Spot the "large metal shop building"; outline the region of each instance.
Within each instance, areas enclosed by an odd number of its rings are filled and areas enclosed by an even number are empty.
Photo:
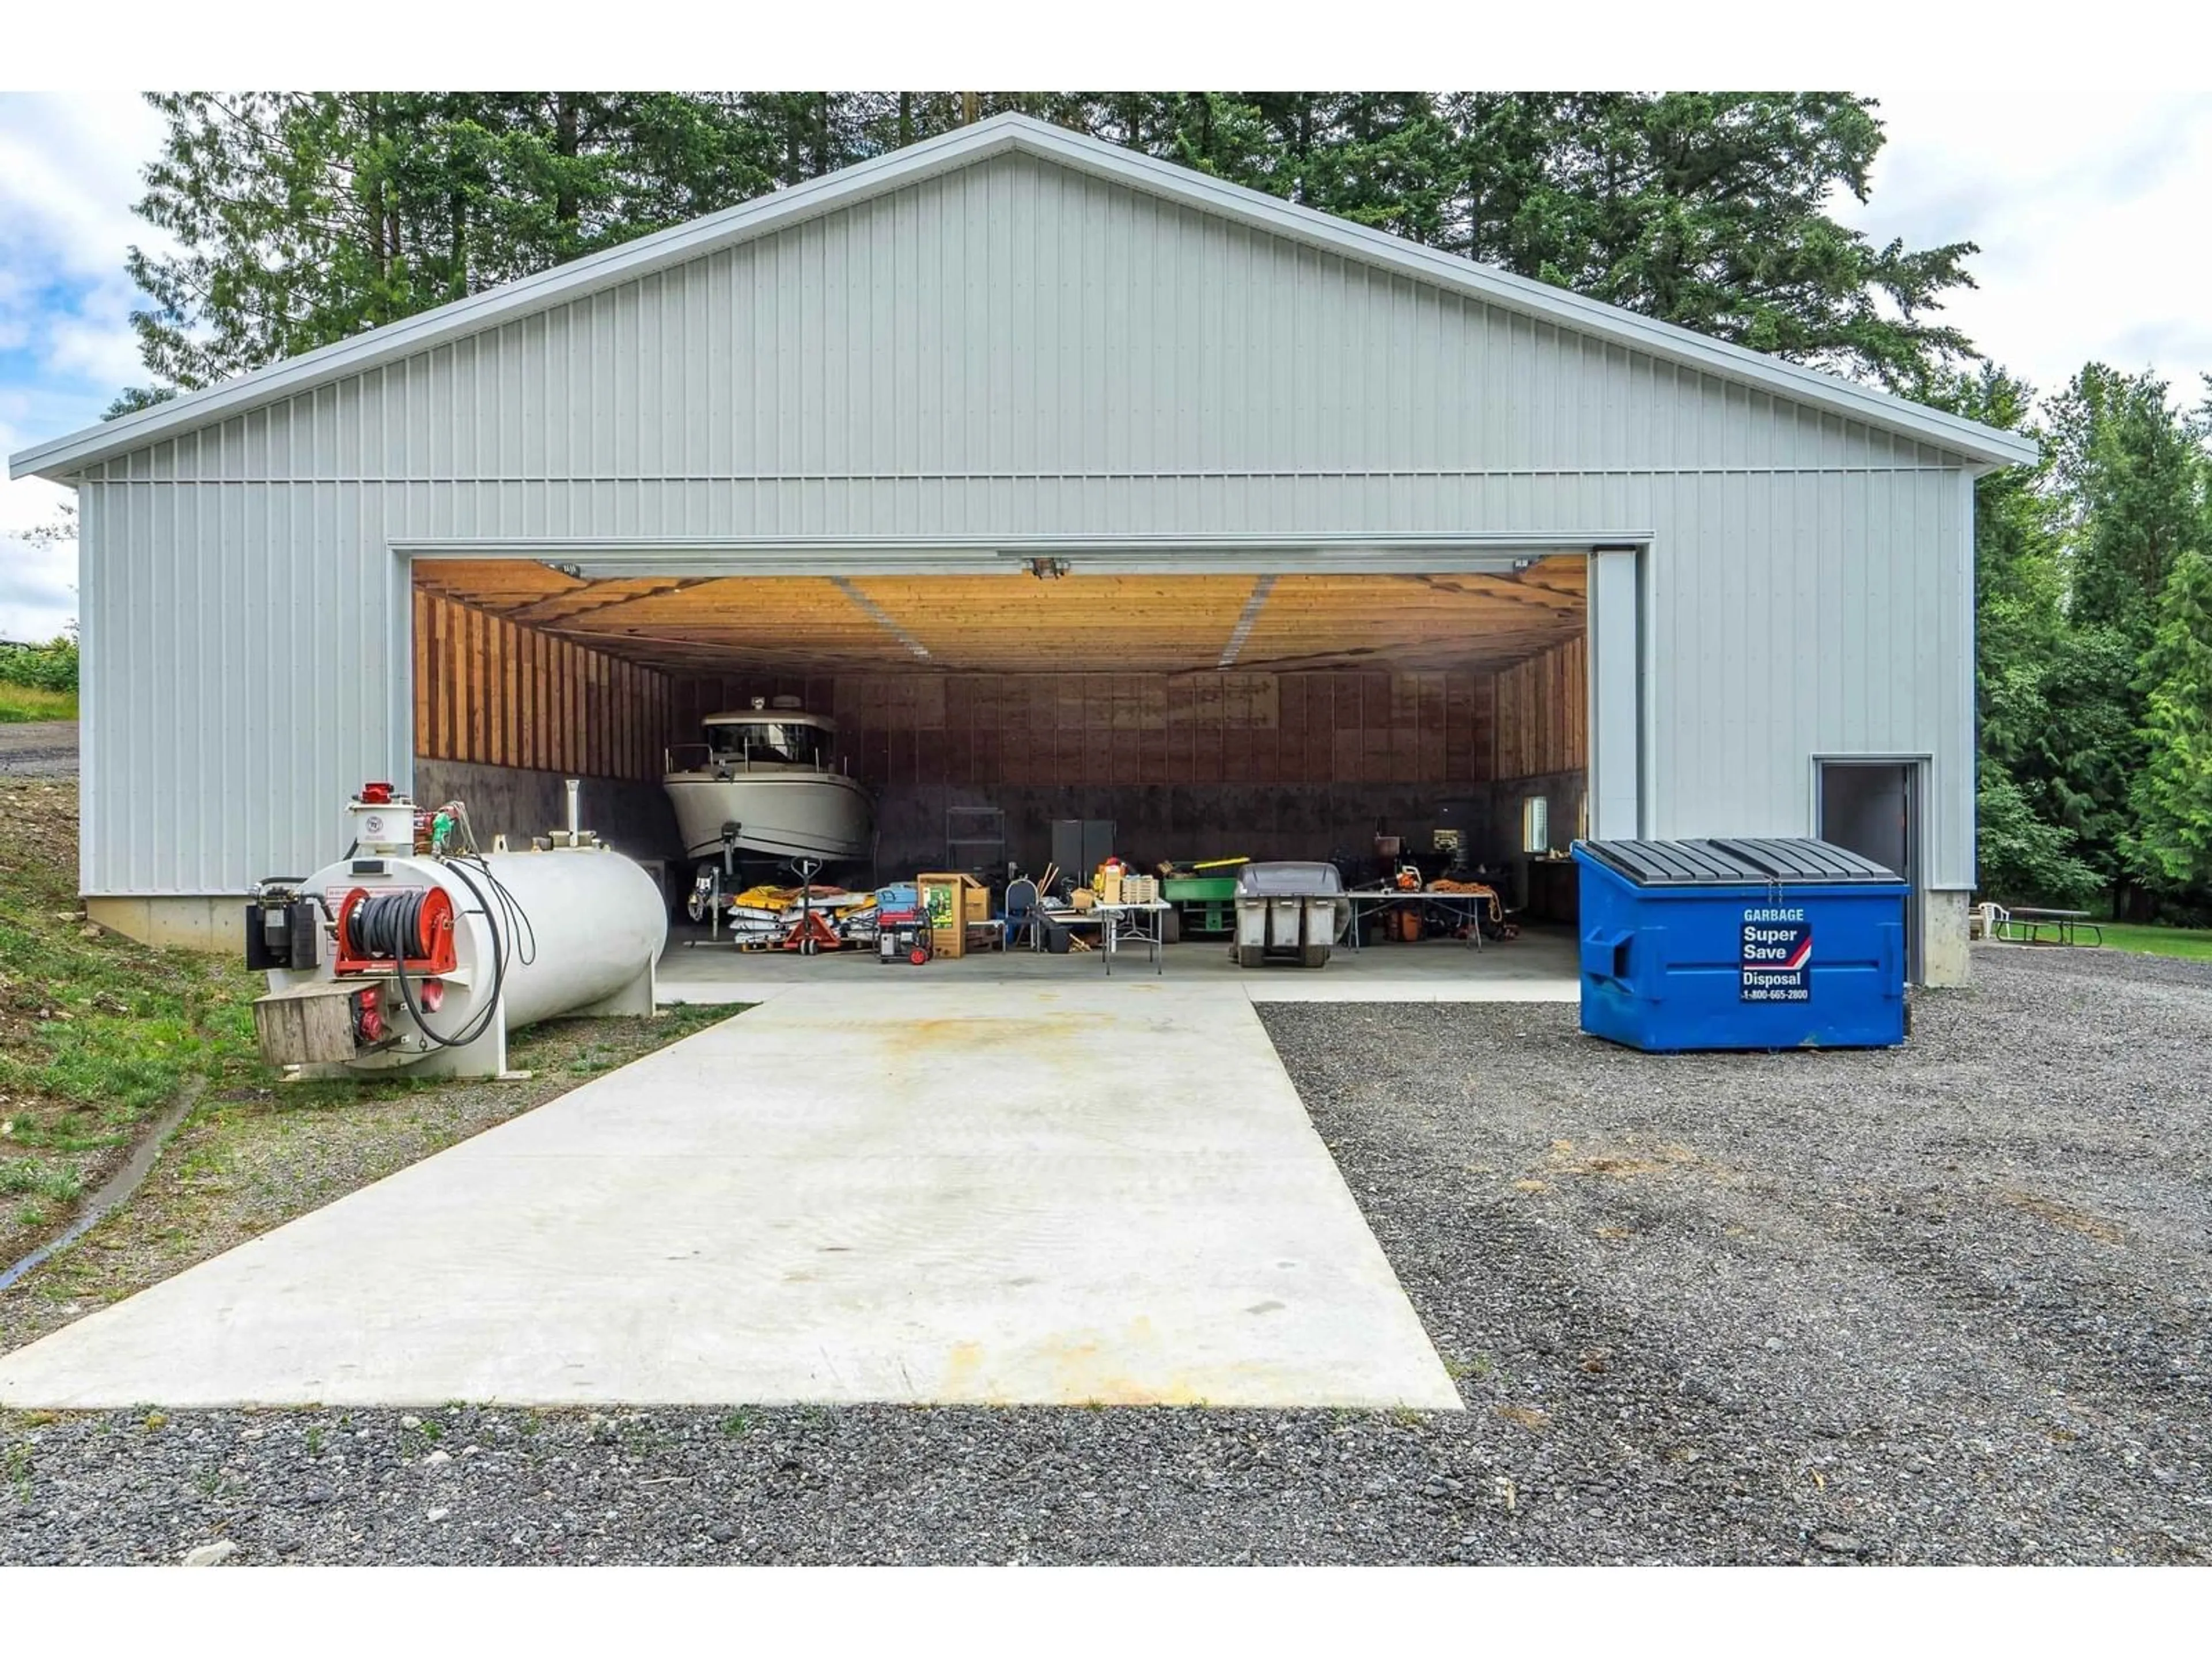
[[[2023,440],[1014,116],[1001,117],[15,455],[10,468],[76,487],[82,507],[83,887],[94,917],[135,935],[230,948],[250,884],[337,854],[343,802],[371,777],[470,800],[483,828],[528,831],[555,821],[556,779],[583,775],[591,820],[644,854],[665,847],[662,754],[711,708],[785,694],[837,716],[849,763],[878,789],[882,868],[936,867],[953,806],[1001,809],[1013,858],[1049,817],[1108,816],[1148,845],[1308,858],[1388,826],[1414,836],[1449,812],[1502,856],[1591,836],[1823,834],[1904,864],[1913,882],[1915,977],[1960,980],[1973,865],[1972,478],[2032,455]]]

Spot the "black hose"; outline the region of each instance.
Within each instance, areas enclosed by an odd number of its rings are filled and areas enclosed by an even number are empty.
[[[534,963],[536,950],[534,926],[518,900],[480,854],[448,856],[439,860],[459,879],[477,901],[477,911],[458,913],[483,915],[492,936],[492,977],[489,996],[477,1016],[459,1034],[441,1034],[433,1027],[410,983],[405,964],[408,955],[428,956],[430,942],[421,936],[421,920],[428,890],[396,890],[368,895],[355,911],[350,930],[354,944],[364,957],[392,960],[402,1002],[425,1039],[438,1048],[462,1048],[480,1039],[499,1011],[510,946],[521,966]],[[471,865],[499,897],[499,909],[468,872]],[[502,932],[500,917],[503,912],[508,927]]]
[[[470,857],[453,855],[443,861],[456,867],[465,863],[476,869],[498,896],[509,925],[509,937],[514,941],[516,959],[522,967],[534,964],[536,948],[534,927],[515,896],[490,868],[487,860],[479,854]],[[477,890],[471,882],[471,891]]]
[[[426,893],[422,889],[387,890],[366,894],[350,918],[349,932],[356,948],[365,957],[401,958],[408,955],[426,956],[430,942],[422,938],[421,921]]]
[[[460,1033],[440,1033],[432,1024],[409,979],[405,961],[410,955],[428,956],[431,942],[422,937],[421,921],[428,890],[417,888],[368,894],[350,918],[349,932],[354,946],[368,957],[391,959],[404,1006],[427,1041],[440,1048],[462,1048],[481,1038],[498,1012],[504,976],[506,951],[497,920],[481,889],[458,866],[454,872],[474,895],[493,934],[493,975],[489,994],[477,1017]]]
[[[488,899],[456,860],[445,861],[473,895],[492,934],[492,980],[489,994],[475,1021],[459,1036],[441,1036],[429,1025],[425,1012],[415,1002],[409,987],[403,958],[397,962],[398,984],[404,1002],[425,1038],[441,1048],[460,1048],[480,1039],[501,1009],[501,997],[506,968],[507,945]]]

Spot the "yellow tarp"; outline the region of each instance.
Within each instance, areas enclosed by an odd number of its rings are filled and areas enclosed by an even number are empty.
[[[738,894],[730,902],[741,908],[781,911],[798,904],[802,889],[761,884]],[[817,887],[812,890],[811,908],[841,915],[871,907],[877,902],[872,893],[862,894],[840,890]]]

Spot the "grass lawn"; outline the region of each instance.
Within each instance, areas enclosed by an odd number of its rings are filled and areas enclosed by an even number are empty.
[[[78,699],[76,692],[51,691],[0,680],[0,723],[19,723],[76,720],[79,717]]]
[[[258,1074],[249,1004],[262,987],[236,963],[149,949],[88,924],[76,896],[76,787],[74,781],[0,781],[0,1263],[65,1221],[80,1197],[124,1158],[137,1134],[193,1078],[212,1082]]]
[[[2101,924],[2104,943],[2109,948],[2172,957],[2198,959],[2212,959],[2212,930],[2194,930],[2165,927],[2107,922]]]

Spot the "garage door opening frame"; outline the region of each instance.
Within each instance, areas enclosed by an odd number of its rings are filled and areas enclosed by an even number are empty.
[[[771,538],[483,538],[392,541],[396,604],[392,606],[392,731],[405,735],[389,769],[401,787],[412,790],[415,645],[410,595],[416,562],[515,560],[544,563],[583,580],[648,575],[842,577],[1018,575],[1033,568],[1093,574],[1233,575],[1508,574],[1535,558],[1581,554],[1589,563],[1584,626],[1588,639],[1589,834],[1595,839],[1641,836],[1650,813],[1648,567],[1654,532],[1610,530],[1588,532],[1408,536],[1013,537],[997,538],[801,537]]]

